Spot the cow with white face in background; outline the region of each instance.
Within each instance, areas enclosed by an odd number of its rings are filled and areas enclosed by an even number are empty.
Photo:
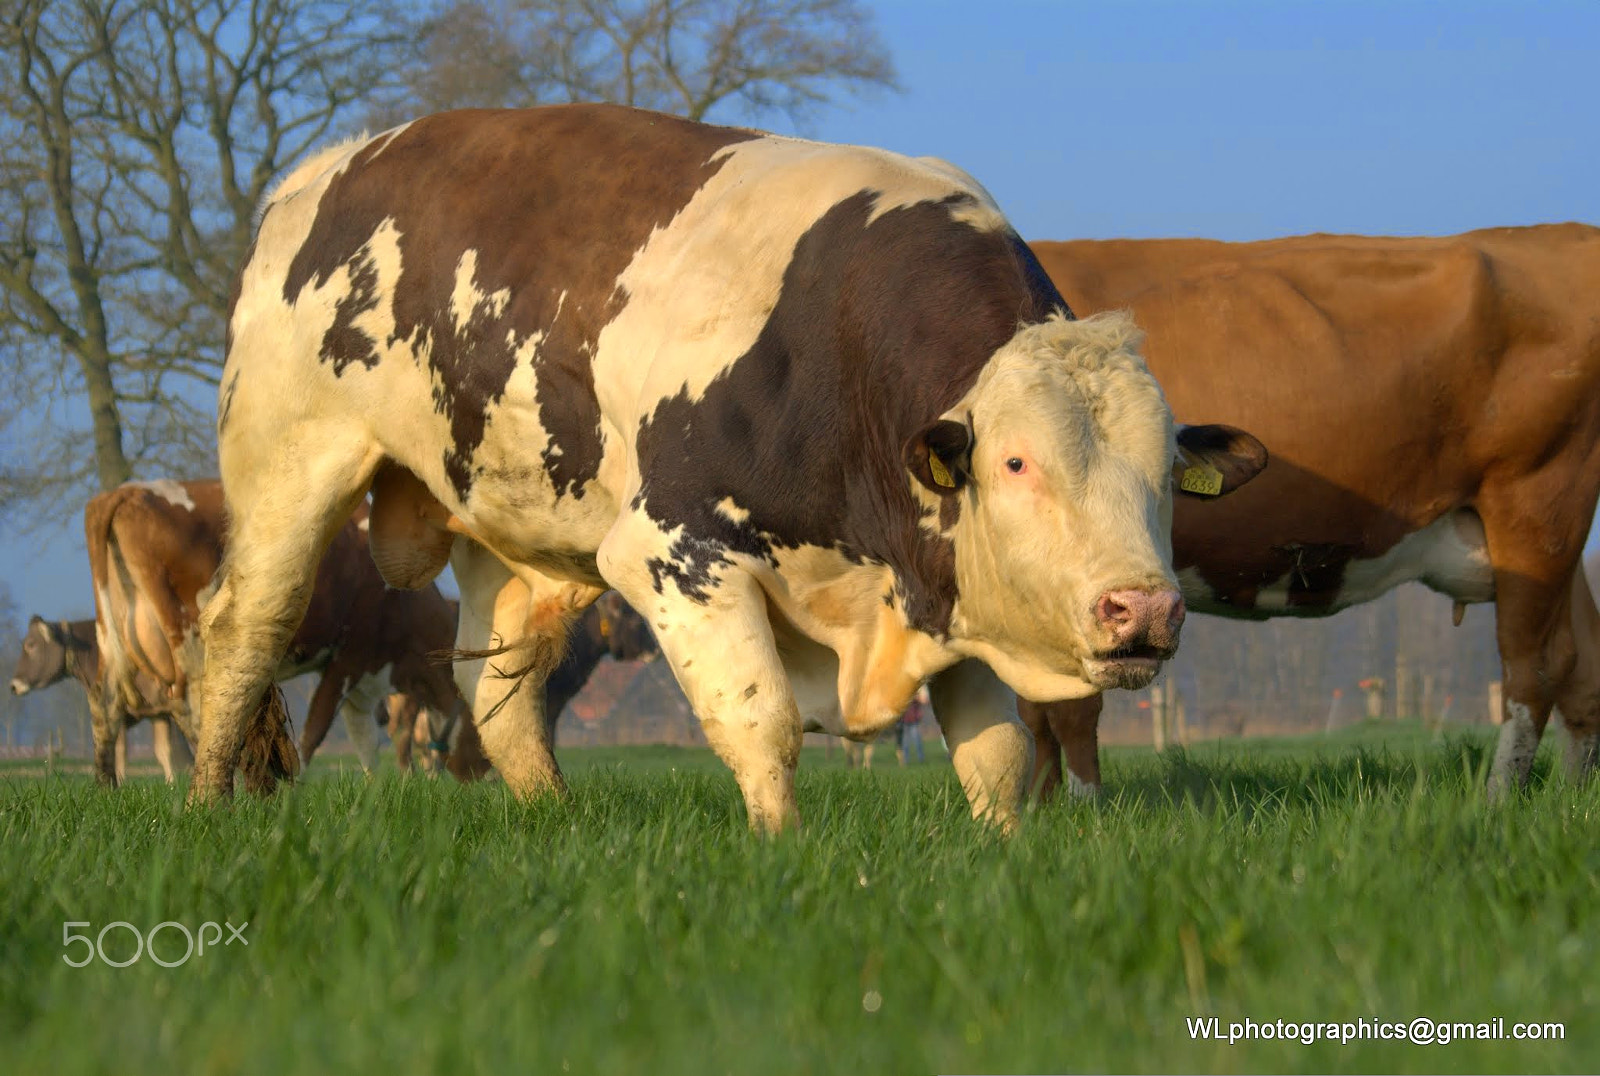
[[[390,584],[422,586],[450,563],[463,593],[456,672],[489,759],[520,796],[564,789],[543,716],[543,685],[571,618],[611,585],[647,618],[716,751],[736,773],[754,827],[774,830],[796,821],[793,778],[804,728],[867,739],[892,724],[925,680],[974,813],[1009,823],[1026,789],[1032,742],[1016,716],[1013,689],[1043,699],[1147,682],[1176,645],[1183,611],[1169,559],[1173,468],[1203,470],[1223,492],[1257,473],[1266,454],[1249,434],[1210,426],[1177,430],[1126,317],[1076,320],[986,192],[945,163],[706,125],[608,105],[443,113],[321,153],[294,170],[268,200],[238,288],[219,399],[219,458],[234,530],[216,596],[204,611],[206,728],[193,795],[222,797],[282,650],[300,617],[314,566],[341,519],[371,490],[373,556]]]

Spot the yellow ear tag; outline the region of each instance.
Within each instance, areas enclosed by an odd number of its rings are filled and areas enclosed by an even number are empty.
[[[1223,484],[1223,475],[1218,469],[1206,464],[1200,464],[1186,468],[1181,478],[1180,487],[1183,491],[1211,496],[1221,495]]]
[[[934,481],[937,485],[947,488],[955,488],[955,483],[949,470],[939,457],[935,454],[930,452],[928,457],[931,474]]]

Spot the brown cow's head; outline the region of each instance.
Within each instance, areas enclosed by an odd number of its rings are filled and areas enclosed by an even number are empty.
[[[69,654],[81,648],[81,644],[66,630],[64,625],[49,622],[36,615],[30,618],[17,665],[10,682],[12,694],[20,696],[49,686],[70,675]]]

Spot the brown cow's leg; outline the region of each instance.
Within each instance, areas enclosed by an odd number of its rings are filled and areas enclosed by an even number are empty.
[[[1594,509],[1590,498],[1586,511],[1575,508],[1569,491],[1529,481],[1502,498],[1487,493],[1480,507],[1494,569],[1498,640],[1503,668],[1504,721],[1488,781],[1489,796],[1498,799],[1526,782],[1541,737],[1560,691],[1575,671],[1576,657],[1571,623],[1571,586],[1584,536]]]
[[[419,707],[412,697],[393,692],[379,703],[387,715],[387,727],[395,749],[397,766],[403,772],[409,772],[413,769],[412,758],[415,728]]]
[[[1034,766],[1029,785],[1039,802],[1050,802],[1062,780],[1061,747],[1048,718],[1049,704],[1036,703],[1019,697],[1017,701],[1018,715],[1033,736],[1035,745]]]
[[[458,732],[446,761],[446,768],[458,781],[469,782],[486,776],[492,768],[483,753],[481,742],[470,714],[462,712],[457,719]]]
[[[1573,671],[1556,691],[1557,709],[1570,734],[1565,758],[1568,778],[1579,781],[1587,778],[1600,760],[1600,614],[1581,563],[1573,573],[1569,602],[1574,659]]]
[[[1104,704],[1104,695],[1097,694],[1080,700],[1070,700],[1054,704],[1050,707],[1049,718],[1056,737],[1064,748],[1069,792],[1076,796],[1093,796],[1101,791],[1101,777],[1098,753],[1098,725]]]
[[[309,703],[299,745],[299,750],[302,768],[309,765],[316,751],[324,741],[336,714],[346,685],[346,668],[336,659],[323,670]]]
[[[1505,717],[1489,777],[1490,796],[1497,799],[1526,782],[1544,729],[1554,706],[1554,684],[1571,673],[1571,653],[1569,649],[1562,669],[1558,635],[1555,625],[1566,613],[1564,596],[1558,598],[1552,588],[1518,577],[1497,575],[1497,626],[1503,666],[1503,701]]]
[[[114,742],[114,766],[117,784],[125,783],[126,772],[128,725],[124,723],[118,726]]]
[[[172,731],[170,718],[159,716],[150,718],[152,733],[154,755],[163,772],[166,783],[171,784],[175,779],[171,740]]]
[[[566,791],[566,784],[552,752],[545,715],[545,680],[560,661],[570,619],[599,593],[599,589],[545,578],[531,571],[516,576],[494,555],[467,537],[456,538],[450,561],[461,591],[457,646],[468,655],[457,660],[454,669],[458,688],[469,705],[486,755],[519,799]]]

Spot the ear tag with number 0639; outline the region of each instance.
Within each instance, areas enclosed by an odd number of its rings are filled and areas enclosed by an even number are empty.
[[[1223,484],[1223,475],[1218,469],[1205,464],[1200,464],[1187,468],[1183,473],[1180,484],[1181,489],[1186,492],[1212,496],[1221,495]]]

